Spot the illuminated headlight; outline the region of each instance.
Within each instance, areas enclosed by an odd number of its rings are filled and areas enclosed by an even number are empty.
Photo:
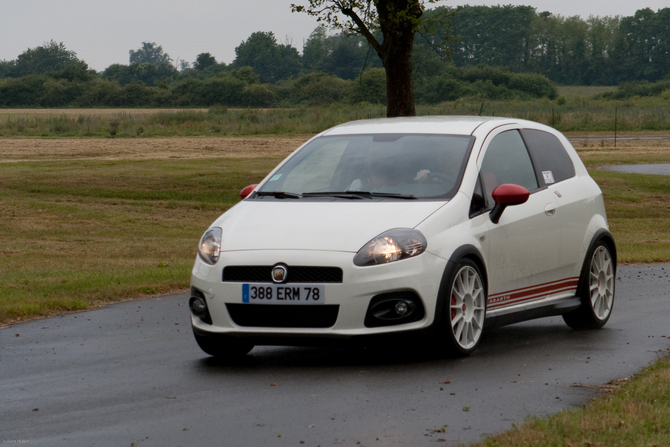
[[[198,249],[198,252],[203,261],[213,266],[218,260],[220,255],[222,234],[222,229],[217,227],[212,227],[205,232],[200,241]]]
[[[358,266],[364,266],[382,264],[399,260],[419,255],[425,251],[427,246],[427,242],[424,236],[418,230],[408,229],[394,229],[383,233],[373,239],[360,249],[354,258],[354,264]]]

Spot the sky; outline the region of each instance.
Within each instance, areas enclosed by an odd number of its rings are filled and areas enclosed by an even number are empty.
[[[13,60],[29,48],[34,48],[52,40],[63,43],[67,49],[73,51],[93,69],[100,72],[113,63],[129,64],[129,51],[139,49],[143,42],[156,42],[175,61],[194,62],[198,54],[208,52],[219,62],[230,63],[235,59],[235,49],[255,31],[274,32],[279,43],[290,44],[302,52],[303,43],[317,26],[316,19],[305,14],[291,13],[290,3],[307,4],[306,0],[80,0],[0,0],[0,60]],[[501,4],[534,6],[538,12],[548,11],[561,16],[580,16],[585,19],[591,16],[633,16],[636,10],[648,7],[655,11],[670,6],[667,0],[644,0],[639,3],[628,0],[547,0],[463,1],[449,0],[440,4],[453,7],[464,4],[493,6]]]

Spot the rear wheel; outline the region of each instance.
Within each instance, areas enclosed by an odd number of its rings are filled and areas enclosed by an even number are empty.
[[[447,349],[451,355],[464,356],[471,354],[476,348],[481,340],[486,314],[486,291],[479,267],[472,261],[468,259],[462,259],[457,265],[450,284],[449,295],[444,317],[448,341]]]
[[[194,333],[196,341],[201,349],[206,353],[219,359],[227,359],[231,360],[237,358],[241,358],[253,349],[254,345],[223,336],[219,337],[213,337],[205,336]]]
[[[579,294],[582,304],[578,309],[562,316],[567,325],[575,329],[592,329],[599,328],[605,325],[611,315],[615,290],[615,274],[616,266],[608,245],[603,241],[599,241],[591,250],[587,259],[587,263],[583,269],[580,285]]]

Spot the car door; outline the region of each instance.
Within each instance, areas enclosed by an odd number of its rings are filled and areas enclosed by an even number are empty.
[[[506,208],[498,224],[489,221],[489,247],[488,258],[489,292],[488,310],[493,311],[513,306],[533,303],[546,297],[552,290],[560,285],[560,225],[555,215],[558,204],[556,195],[539,181],[527,149],[518,129],[509,129],[490,134],[485,143],[480,168],[480,183],[487,211],[493,207],[492,191],[501,184],[509,183],[520,185],[529,190],[530,196],[526,203]]]

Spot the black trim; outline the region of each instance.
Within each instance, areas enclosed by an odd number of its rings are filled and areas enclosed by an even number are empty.
[[[271,273],[273,268],[278,265],[282,265],[286,267],[288,272],[286,279],[283,283],[343,283],[343,270],[339,267],[305,266],[289,266],[283,263],[279,263],[274,265],[256,266],[246,266],[242,265],[236,266],[225,266],[222,273],[222,282],[273,283]]]
[[[497,312],[487,313],[487,317],[485,323],[487,329],[500,327],[525,321],[546,317],[562,315],[569,312],[573,311],[581,306],[581,300],[576,296],[571,298],[561,299],[551,303],[538,303],[534,305],[527,306],[519,310],[507,310],[503,309]]]
[[[365,327],[369,328],[391,326],[409,323],[419,321],[424,318],[425,314],[424,306],[422,301],[416,292],[408,290],[397,291],[384,293],[374,296],[370,301],[364,322]],[[408,305],[407,313],[403,315],[398,315],[395,311],[395,306],[399,301],[404,301]]]
[[[236,325],[244,327],[271,328],[329,328],[335,325],[339,311],[339,305],[291,305],[257,304],[226,303],[226,307],[231,319]]]

